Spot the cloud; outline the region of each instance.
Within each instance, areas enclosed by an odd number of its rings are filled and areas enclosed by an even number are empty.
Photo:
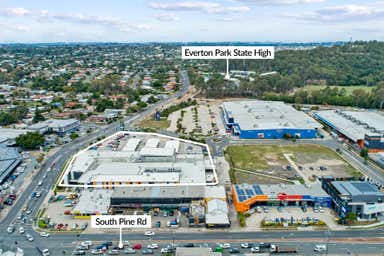
[[[223,14],[235,12],[245,12],[250,11],[250,8],[246,6],[224,6],[218,3],[209,2],[193,1],[184,1],[186,2],[166,3],[150,2],[149,7],[159,10],[176,11],[201,11],[212,14]]]
[[[258,4],[265,5],[285,5],[302,4],[306,4],[315,3],[324,2],[327,0],[235,0],[239,2]]]
[[[178,21],[179,19],[180,18],[175,15],[176,14],[170,13],[159,13],[161,14],[156,14],[155,16],[157,20],[162,21]]]
[[[353,5],[345,5],[341,6],[334,6],[326,7],[319,9],[315,11],[302,13],[298,14],[283,14],[283,16],[304,20],[316,21],[327,22],[355,21],[370,20],[384,18],[384,9],[375,6]]]
[[[124,20],[113,17],[103,16],[94,16],[86,15],[79,13],[52,13],[46,10],[30,10],[23,8],[0,8],[0,16],[11,17],[21,17],[30,18],[37,21],[42,22],[50,22],[54,21],[76,23],[81,24],[94,25],[107,26],[116,28],[127,31],[142,30],[146,30],[150,29],[149,25],[141,24],[132,24],[128,23]]]

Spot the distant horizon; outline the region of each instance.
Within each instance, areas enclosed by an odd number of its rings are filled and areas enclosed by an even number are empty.
[[[363,40],[384,40],[384,1],[368,0],[363,2],[358,0],[198,0],[112,0],[108,1],[94,0],[72,0],[60,1],[38,0],[33,1],[19,0],[0,0],[0,40],[4,43],[79,42],[221,42],[232,41],[247,42],[256,40],[262,42],[329,42]]]
[[[130,42],[118,41],[71,41],[65,42],[67,41],[43,42],[0,42],[0,45],[18,45],[16,44],[25,45],[46,45],[69,44],[208,44],[208,45],[212,44],[216,45],[217,44],[251,44],[266,44],[264,45],[273,44],[273,45],[280,44],[284,45],[299,44],[336,44],[347,43],[351,41],[343,41],[339,40],[337,41],[134,41]],[[380,42],[384,42],[379,40],[358,40],[351,42],[374,42],[372,41]]]

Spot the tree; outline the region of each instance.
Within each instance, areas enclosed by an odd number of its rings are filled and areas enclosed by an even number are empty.
[[[80,136],[76,133],[71,133],[69,137],[72,139],[70,140],[73,140],[79,137]]]
[[[13,115],[9,113],[4,111],[0,111],[0,125],[7,125],[15,123],[17,121],[16,116]]]
[[[96,111],[98,112],[102,112],[106,109],[109,108],[113,108],[114,106],[113,102],[110,100],[105,98],[101,98],[103,99],[98,100],[96,104]]]
[[[40,110],[36,107],[34,116],[32,120],[32,123],[37,123],[41,121],[44,121],[45,119]]]
[[[347,224],[351,224],[357,221],[357,215],[355,213],[351,212],[350,212],[346,215],[345,220]]]
[[[45,141],[44,136],[41,134],[37,132],[28,132],[25,134],[23,134],[17,137],[16,140],[16,144],[21,147],[25,149],[35,149],[39,146],[43,145]]]

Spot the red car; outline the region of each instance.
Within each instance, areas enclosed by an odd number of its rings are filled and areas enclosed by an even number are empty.
[[[138,250],[142,249],[142,244],[135,244],[132,248],[136,250]]]

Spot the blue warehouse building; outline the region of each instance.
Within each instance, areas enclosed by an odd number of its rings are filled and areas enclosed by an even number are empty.
[[[222,104],[223,118],[227,130],[243,139],[280,139],[286,137],[310,139],[311,138],[316,138],[318,129],[322,127],[320,123],[319,123],[303,112],[296,110],[292,106],[284,104],[283,102],[267,101],[235,101],[233,102],[225,102]]]

